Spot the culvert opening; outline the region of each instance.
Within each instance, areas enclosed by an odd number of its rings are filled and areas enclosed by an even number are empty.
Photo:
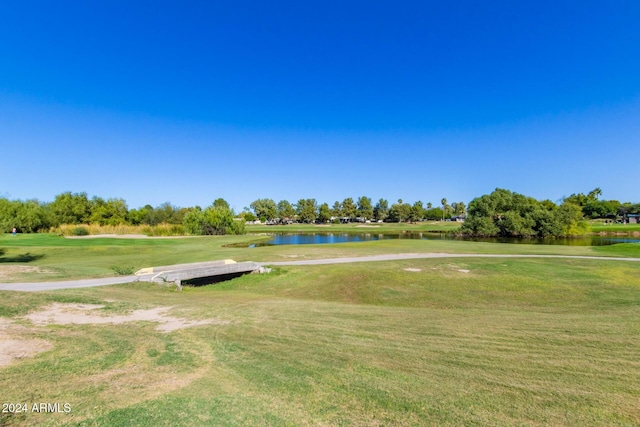
[[[250,274],[250,272],[235,272],[237,273],[232,273],[212,276],[196,278],[182,281],[182,286],[202,286],[214,284],[231,280],[237,278],[246,274]]]

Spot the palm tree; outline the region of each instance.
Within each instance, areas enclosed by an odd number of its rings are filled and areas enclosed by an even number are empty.
[[[598,200],[598,197],[602,195],[602,191],[601,188],[597,187],[588,194],[588,197],[593,199]]]
[[[441,201],[441,203],[443,207],[443,214],[442,219],[444,222],[444,217],[447,203],[447,199],[445,198],[444,197]]]

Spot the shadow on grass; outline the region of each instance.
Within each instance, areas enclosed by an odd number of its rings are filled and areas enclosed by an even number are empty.
[[[35,255],[28,253],[20,254],[13,256],[4,256],[6,251],[4,249],[0,249],[0,263],[22,263],[31,262],[43,258],[44,256],[43,254]]]

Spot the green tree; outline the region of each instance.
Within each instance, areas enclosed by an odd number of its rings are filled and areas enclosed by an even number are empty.
[[[245,222],[252,222],[257,220],[258,219],[253,213],[246,210],[244,210],[239,216],[245,220]]]
[[[94,197],[91,201],[91,211],[90,222],[102,225],[120,225],[125,223],[126,221],[128,211],[126,203],[123,199],[117,199],[113,198],[106,201],[98,197]]]
[[[154,208],[148,204],[142,209],[146,212],[146,216],[143,222],[148,225],[157,225],[162,223],[173,224],[182,224],[186,210],[176,206],[167,201],[160,205]]]
[[[615,219],[622,204],[616,200],[590,200],[582,207],[582,211],[585,216],[592,218],[604,218]]]
[[[18,201],[12,201],[6,198],[0,198],[0,224],[1,232],[6,233],[11,231],[13,227],[17,227],[16,220],[17,213],[19,205]]]
[[[231,210],[229,203],[224,199],[222,198],[217,198],[213,203],[212,207],[220,208],[224,209]]]
[[[361,195],[357,202],[357,216],[365,219],[366,220],[370,220],[373,216],[373,209],[370,198]]]
[[[318,212],[316,201],[315,199],[300,199],[296,205],[296,209],[299,221],[306,223],[311,223],[315,222],[317,215],[317,210]]]
[[[444,198],[441,200],[442,210],[442,219],[444,222],[445,215],[447,208],[447,200],[448,199]]]
[[[470,202],[468,210],[468,216],[461,230],[466,234],[477,236],[530,237],[564,236],[584,233],[587,228],[582,218],[580,206],[565,201],[559,208],[548,201],[540,202],[530,197],[502,189],[496,189],[493,193],[479,197]]]
[[[600,217],[600,207],[598,199],[602,194],[602,191],[598,186],[586,195],[582,193],[574,194],[568,197],[564,198],[564,202],[574,204],[580,207],[584,216],[595,218]]]
[[[634,204],[630,202],[623,202],[618,209],[617,215],[618,215],[624,219],[628,219],[626,215],[633,214],[639,214],[640,212],[640,203]]]
[[[424,213],[424,217],[425,219],[434,221],[437,220],[441,220],[442,216],[442,209],[438,207],[433,207],[429,209],[426,209]]]
[[[236,235],[245,233],[245,223],[244,219],[235,218],[233,212],[229,209],[223,206],[216,206],[212,205],[204,211],[196,209],[191,210],[186,213],[183,222],[184,227],[186,232],[193,235],[222,235],[227,234]]]
[[[50,204],[50,208],[53,215],[54,225],[67,224],[84,224],[89,223],[91,212],[91,203],[86,193],[76,193],[66,192],[55,196],[54,201]]]
[[[318,211],[318,220],[323,223],[330,221],[332,215],[331,214],[331,210],[328,205],[327,203],[323,203],[319,206]]]
[[[286,200],[281,200],[277,205],[277,216],[282,220],[293,220],[296,214],[295,210],[291,203]]]
[[[37,200],[31,200],[14,202],[16,207],[15,216],[15,226],[22,232],[31,233],[46,230],[51,226],[51,218],[47,211],[46,206],[42,204]]]
[[[388,201],[385,199],[381,198],[377,203],[374,208],[373,215],[374,219],[381,221],[383,221],[388,218],[389,214],[389,208]]]
[[[339,218],[343,217],[342,205],[341,204],[339,201],[335,201],[331,210],[332,217]]]
[[[392,205],[389,212],[389,220],[393,222],[406,222],[409,218],[411,214],[411,205],[408,203],[403,203],[402,199],[398,199],[398,203]]]
[[[343,216],[348,218],[352,220],[356,217],[357,211],[357,207],[352,198],[350,197],[344,199],[342,203],[342,212]]]
[[[562,229],[562,236],[583,235],[589,231],[589,226],[587,222],[583,220],[582,212],[579,206],[569,203],[563,203],[557,211],[556,218]]]
[[[278,217],[278,212],[276,204],[274,200],[264,198],[266,199],[260,199],[253,201],[250,205],[254,212],[257,217],[262,221],[269,221],[274,219]]]
[[[464,202],[453,202],[451,205],[452,210],[454,215],[464,215],[466,212],[466,206]]]
[[[599,196],[603,195],[602,194],[602,192],[601,188],[598,187],[588,193],[587,198],[587,199],[592,200],[598,200]]]
[[[138,225],[143,224],[148,217],[148,211],[144,208],[140,208],[138,209],[131,209],[127,212],[126,219],[127,222],[132,225]]]
[[[413,222],[421,221],[424,217],[425,212],[422,201],[416,201],[413,206],[411,206],[409,217],[409,220]]]

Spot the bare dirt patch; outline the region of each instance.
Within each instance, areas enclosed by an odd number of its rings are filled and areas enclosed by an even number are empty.
[[[104,307],[103,305],[89,304],[69,304],[53,303],[42,311],[31,313],[25,317],[33,323],[37,325],[60,324],[58,325],[75,324],[120,324],[128,322],[141,321],[148,321],[160,323],[155,329],[162,332],[170,332],[179,329],[195,326],[211,324],[223,325],[230,322],[217,319],[191,320],[170,316],[166,314],[172,307],[161,307],[145,310],[136,310],[127,315],[102,315],[95,311]]]
[[[14,279],[18,275],[33,273],[40,274],[44,274],[51,273],[51,271],[46,269],[42,269],[38,267],[34,266],[18,265],[0,265],[0,281]]]
[[[205,366],[189,373],[182,372],[178,373],[174,372],[170,369],[159,367],[153,367],[153,375],[148,374],[150,367],[143,363],[139,363],[89,376],[83,379],[83,386],[101,389],[100,395],[103,400],[116,407],[126,407],[138,402],[158,397],[170,392],[187,386],[196,380],[201,379],[209,368]]]
[[[356,226],[356,228],[380,228],[380,226],[374,225],[360,225]]]
[[[418,272],[422,271],[421,269],[417,268],[405,268],[402,270],[410,272]]]
[[[33,356],[37,354],[52,349],[52,344],[47,341],[40,339],[30,339],[20,338],[29,330],[21,325],[17,325],[8,320],[0,319],[0,367],[9,365],[18,360]]]

